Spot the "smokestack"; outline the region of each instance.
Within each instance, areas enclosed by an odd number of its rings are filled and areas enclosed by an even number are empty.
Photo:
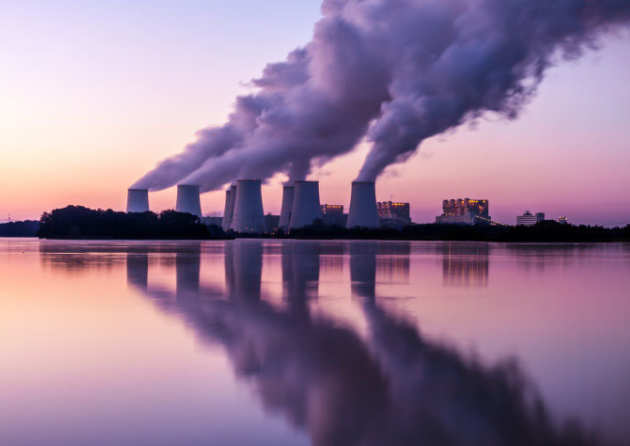
[[[367,182],[356,181],[352,183],[352,190],[350,208],[347,226],[349,229],[357,227],[374,228],[380,227],[380,222],[377,210],[375,192],[375,182]]]
[[[261,187],[261,180],[238,180],[236,190],[236,199],[234,205],[233,216],[231,225],[231,229],[239,233],[249,233],[256,234],[263,233],[265,229]]]
[[[177,201],[176,208],[177,212],[188,213],[192,214],[198,217],[202,216],[200,200],[200,187],[197,185],[178,185]]]
[[[229,189],[226,192],[226,200],[223,221],[222,227],[224,231],[230,230],[232,224],[234,211],[234,207],[236,199],[237,189],[236,185],[231,185]]]
[[[283,190],[282,205],[280,218],[279,223],[279,227],[286,231],[289,227],[291,221],[291,217],[294,200],[294,196],[295,188],[293,185],[284,185]]]
[[[148,189],[128,189],[127,213],[141,213],[149,211],[149,206]]]
[[[313,224],[316,219],[321,219],[322,215],[320,203],[319,190],[319,182],[313,181],[295,181],[294,198],[289,228],[292,230],[301,228]]]

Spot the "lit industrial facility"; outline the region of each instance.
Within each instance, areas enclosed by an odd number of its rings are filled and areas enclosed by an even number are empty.
[[[437,224],[465,224],[470,225],[482,223],[490,223],[491,219],[489,212],[489,204],[488,200],[479,200],[467,198],[463,199],[452,199],[443,201],[443,214],[435,219]]]
[[[345,227],[346,223],[346,217],[344,214],[344,205],[338,205],[324,204],[321,206],[322,216],[322,220],[325,225]]]
[[[396,202],[388,201],[386,202],[377,202],[377,209],[378,215],[381,220],[389,220],[394,222],[398,222],[402,224],[411,224],[410,211],[410,203]]]

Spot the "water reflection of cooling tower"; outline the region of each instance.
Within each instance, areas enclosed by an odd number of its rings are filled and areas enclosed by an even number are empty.
[[[261,296],[262,265],[263,259],[263,249],[262,242],[258,240],[251,240],[241,239],[226,243],[225,248],[225,278],[228,298],[233,300],[252,301],[260,300]]]
[[[178,301],[184,299],[188,299],[199,296],[200,291],[201,249],[200,245],[196,245],[187,250],[176,253],[176,294]]]
[[[319,243],[315,242],[300,242],[288,241],[282,244],[282,269],[283,293],[286,299],[304,301],[309,298],[317,296],[319,286],[320,256]]]
[[[293,311],[282,311],[261,300],[254,305],[236,299],[229,303],[213,300],[176,301],[176,310],[168,313],[184,319],[202,341],[223,346],[236,376],[244,379],[269,414],[281,415],[295,428],[303,430],[312,444],[318,446],[360,444],[371,445],[514,445],[593,446],[603,444],[599,437],[587,432],[576,420],[566,429],[558,428],[535,388],[524,380],[518,363],[506,363],[490,367],[422,335],[413,323],[391,316],[370,299],[361,303],[367,323],[367,334],[363,336],[327,317],[305,318]],[[250,279],[259,284],[262,247],[259,243],[234,244],[230,251],[230,287],[234,292],[240,279]],[[370,284],[375,271],[376,244],[351,244],[351,266],[354,283]],[[182,279],[194,274],[195,268],[189,269],[190,257],[181,256]],[[132,277],[142,277],[130,268]],[[129,257],[133,265],[144,265]],[[306,258],[311,257],[312,251],[307,251]],[[372,297],[369,290],[363,296]]]
[[[357,297],[370,299],[374,299],[375,295],[376,275],[376,263],[377,245],[373,242],[351,242],[349,250],[350,256],[350,273],[352,294]]]
[[[447,243],[439,247],[442,253],[443,275],[443,282],[445,286],[458,287],[487,287],[489,275],[489,246],[486,244],[469,244]]]
[[[148,286],[148,275],[149,261],[147,253],[127,253],[127,259],[126,263],[127,271],[127,284],[139,290],[146,290]]]

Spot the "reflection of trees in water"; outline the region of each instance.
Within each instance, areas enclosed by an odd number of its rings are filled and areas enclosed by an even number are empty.
[[[489,255],[490,249],[488,244],[474,243],[475,244],[461,243],[452,243],[448,242],[438,245],[438,251],[442,256],[443,283],[445,286],[460,287],[487,287],[489,274]]]
[[[488,367],[465,357],[454,350],[424,338],[413,324],[394,317],[382,310],[376,302],[373,287],[376,265],[370,244],[358,244],[350,249],[354,291],[366,299],[361,303],[369,328],[369,336],[364,340],[353,330],[327,318],[312,318],[275,308],[260,299],[260,285],[236,283],[241,279],[261,281],[262,249],[258,243],[234,243],[226,252],[226,278],[231,300],[213,300],[200,291],[195,298],[177,301],[178,312],[203,340],[223,345],[237,375],[252,385],[266,410],[279,414],[307,433],[315,445],[542,445],[599,445],[598,438],[590,436],[576,423],[565,429],[558,429],[552,423],[543,403],[522,377],[517,364],[511,363]],[[294,270],[297,264],[316,265],[319,252],[306,248],[299,253],[289,250],[282,267],[288,290],[307,291],[290,297],[307,299],[309,287],[305,284],[316,275]],[[148,263],[132,261],[128,266],[129,280],[135,282],[146,275]],[[191,280],[192,288],[200,282],[188,273],[200,270],[178,261],[177,267],[188,269],[181,279]]]

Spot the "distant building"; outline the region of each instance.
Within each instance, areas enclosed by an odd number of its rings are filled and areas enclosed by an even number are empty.
[[[321,205],[322,219],[323,223],[327,225],[334,226],[338,226],[345,227],[346,223],[347,215],[344,215],[344,205],[336,205],[324,204]]]
[[[275,231],[279,228],[280,217],[281,216],[277,215],[268,214],[264,216],[264,224],[265,232],[267,233],[271,233]]]
[[[452,199],[443,201],[443,214],[435,219],[437,224],[463,224],[470,225],[482,223],[488,223],[492,220],[489,214],[489,201],[476,199],[464,198],[466,199]]]
[[[559,223],[564,224],[569,224],[568,220],[566,216],[562,216],[557,219],[558,224]]]
[[[396,202],[388,201],[386,202],[377,202],[377,211],[380,219],[385,223],[389,222],[401,224],[411,224],[410,211],[410,203]]]
[[[523,215],[517,217],[517,226],[532,226],[545,220],[545,214],[540,212],[534,215],[530,211],[526,211]]]

